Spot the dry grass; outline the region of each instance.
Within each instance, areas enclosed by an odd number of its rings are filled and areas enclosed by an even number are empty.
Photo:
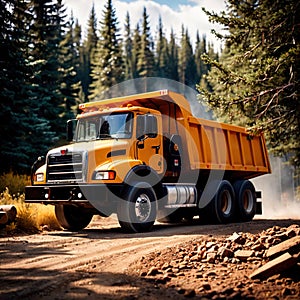
[[[6,205],[4,204],[14,205],[17,210],[17,216],[15,221],[5,227],[6,232],[9,232],[18,230],[28,232],[34,232],[46,228],[49,230],[56,230],[61,228],[56,219],[53,206],[47,206],[40,204],[29,204],[24,202],[24,194],[20,194],[14,195],[10,194],[9,190],[7,187],[6,190],[0,194],[0,205]]]
[[[11,172],[0,175],[0,192],[2,192],[6,190],[6,188],[8,188],[11,194],[16,195],[19,193],[24,193],[26,185],[30,185],[30,176],[26,175],[21,175],[15,174],[12,172]]]

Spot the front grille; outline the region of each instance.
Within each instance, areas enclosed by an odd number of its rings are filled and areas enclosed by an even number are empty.
[[[64,155],[58,154],[49,154],[47,162],[47,182],[68,181],[76,182],[83,181],[84,173],[84,164],[83,153],[68,153]]]

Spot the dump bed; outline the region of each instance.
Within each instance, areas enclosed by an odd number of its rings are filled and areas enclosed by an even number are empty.
[[[257,135],[251,135],[245,128],[237,126],[202,119],[198,119],[190,115],[188,118],[189,131],[193,139],[187,139],[189,156],[190,157],[191,169],[199,169],[203,170],[207,169],[224,170],[233,178],[247,179],[255,177],[263,174],[270,173],[270,166],[264,137],[262,133]]]
[[[163,122],[163,130],[169,137],[175,134],[181,136],[184,149],[184,157],[187,152],[187,157],[183,158],[184,162],[182,168],[187,171],[192,170],[225,170],[229,178],[236,179],[247,179],[271,172],[266,146],[263,134],[253,135],[249,134],[246,128],[217,122],[204,119],[195,118],[192,114],[189,101],[183,95],[167,90],[162,90],[151,92],[81,104],[80,108],[84,111],[87,111],[105,107],[111,108],[122,107],[129,105],[145,107],[161,111]]]

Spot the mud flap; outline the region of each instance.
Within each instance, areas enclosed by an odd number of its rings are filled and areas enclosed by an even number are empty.
[[[256,215],[262,215],[262,203],[261,201],[257,201],[256,204]],[[260,191],[256,191],[256,197],[257,199],[261,199],[262,197],[262,192]]]
[[[258,215],[262,215],[262,202],[256,202],[256,214]]]

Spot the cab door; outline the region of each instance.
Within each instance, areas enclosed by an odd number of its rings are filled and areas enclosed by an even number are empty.
[[[136,134],[137,144],[136,148],[137,154],[137,158],[147,165],[154,169],[158,173],[162,173],[164,169],[163,148],[161,131],[162,125],[161,116],[157,115],[149,114],[143,115],[137,115]]]

